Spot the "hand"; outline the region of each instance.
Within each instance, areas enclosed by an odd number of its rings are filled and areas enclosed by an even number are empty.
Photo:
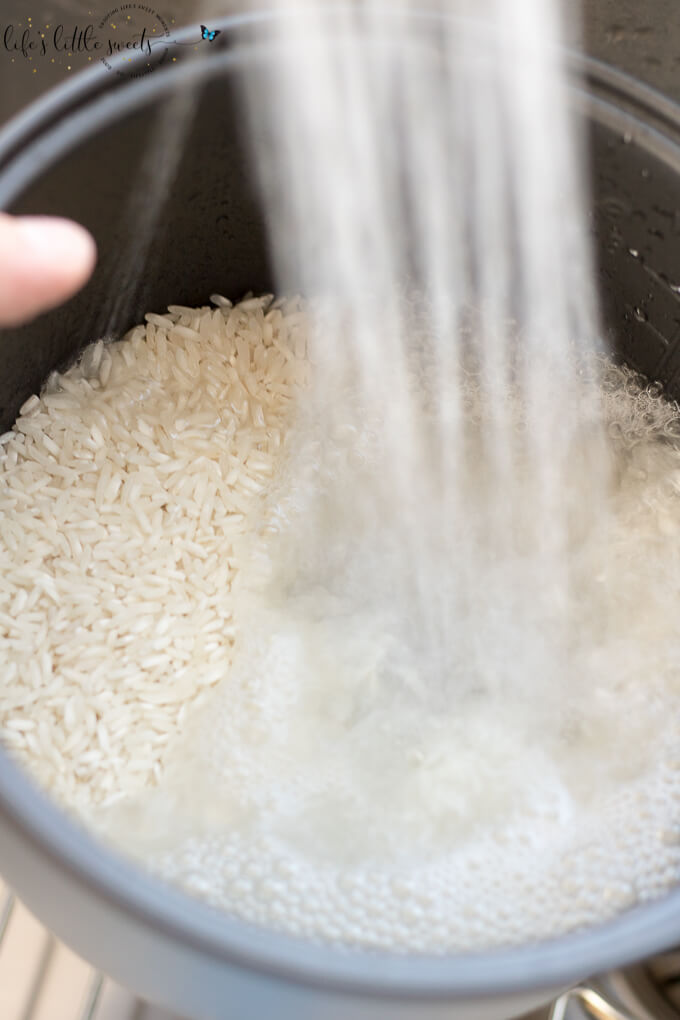
[[[96,246],[91,236],[83,227],[66,219],[36,216],[15,217],[0,212],[0,327],[17,325],[32,319],[42,312],[63,302],[73,295],[90,278],[96,259]]]

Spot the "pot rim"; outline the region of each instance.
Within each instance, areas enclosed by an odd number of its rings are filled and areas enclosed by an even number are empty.
[[[565,985],[586,975],[613,969],[665,949],[680,937],[680,888],[589,929],[540,942],[452,955],[432,955],[341,949],[267,929],[236,919],[149,874],[98,841],[50,801],[0,747],[0,819],[61,870],[79,881],[98,899],[194,951],[199,950],[218,960],[291,982],[388,999],[458,999],[494,996]],[[100,67],[86,70],[31,105],[0,132],[0,208],[7,208],[30,182],[93,131],[140,108],[179,85],[203,81],[215,72],[238,67],[254,50],[217,48],[202,60],[181,62],[130,82]],[[572,54],[569,65],[587,79],[588,91],[578,86],[579,102],[586,103],[592,115],[631,133],[632,141],[652,150],[680,172],[680,106],[624,74],[594,60]],[[261,12],[214,20],[224,31],[224,39],[273,15]],[[194,26],[177,33],[177,39],[187,38],[198,29]],[[147,57],[139,55],[131,61],[133,68]]]

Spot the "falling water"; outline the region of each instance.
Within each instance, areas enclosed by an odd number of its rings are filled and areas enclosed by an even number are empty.
[[[151,250],[173,185],[190,124],[196,108],[196,94],[193,88],[175,92],[150,127],[149,135],[138,172],[138,178],[120,215],[125,229],[121,232],[122,242],[110,270],[110,280],[107,290],[112,300],[101,309],[96,334],[109,337],[130,324],[133,311],[138,305]]]
[[[558,3],[533,0],[454,5],[435,18],[402,1],[386,6],[370,0],[339,9],[281,1],[281,16],[271,29],[269,75],[254,75],[249,98],[282,292],[302,289],[317,310],[314,388],[278,498],[292,505],[271,545],[273,599],[280,615],[342,613],[373,627],[377,684],[386,696],[416,699],[426,720],[480,691],[516,698],[530,675],[533,719],[550,726],[568,673],[573,623],[566,610],[577,588],[572,561],[574,539],[604,526],[609,460],[599,415],[593,356],[599,345],[577,126],[570,108]],[[351,637],[342,636],[349,671],[358,681]]]

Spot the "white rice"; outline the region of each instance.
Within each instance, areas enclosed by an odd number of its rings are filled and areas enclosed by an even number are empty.
[[[167,746],[179,729],[189,707],[229,669],[232,645],[233,584],[243,570],[244,543],[260,492],[274,472],[291,405],[290,394],[306,376],[305,346],[300,343],[301,302],[296,299],[266,315],[271,296],[251,297],[233,307],[225,297],[212,296],[217,308],[170,305],[167,314],[151,313],[120,342],[92,344],[68,372],[52,375],[41,395],[32,395],[24,404],[15,425],[0,443],[0,655],[6,675],[0,694],[0,737],[37,780],[68,806],[82,812],[157,783]]]

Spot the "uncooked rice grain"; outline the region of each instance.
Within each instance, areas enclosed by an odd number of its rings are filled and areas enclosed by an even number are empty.
[[[166,314],[150,313],[119,342],[92,343],[67,372],[52,374],[41,395],[28,397],[12,430],[0,437],[0,652],[7,675],[0,693],[0,738],[41,784],[72,809],[83,812],[158,783],[167,746],[179,730],[188,708],[229,669],[234,635],[232,586],[244,569],[245,543],[260,494],[272,476],[290,417],[291,395],[306,375],[297,368],[306,351],[299,340],[306,316],[300,299],[289,300],[264,323],[272,295],[252,296],[235,305],[220,295],[212,295],[213,308],[170,305]],[[266,357],[272,342],[283,356]]]

